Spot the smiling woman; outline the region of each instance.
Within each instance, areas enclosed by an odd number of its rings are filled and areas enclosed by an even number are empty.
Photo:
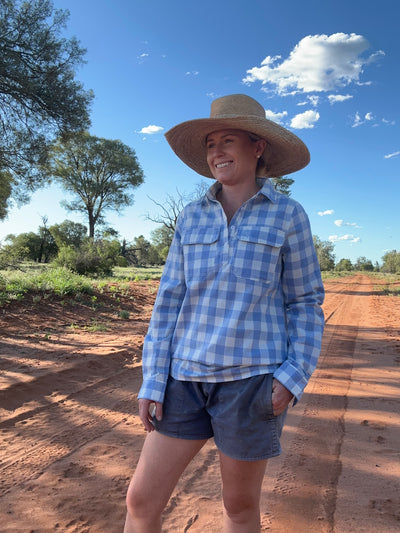
[[[303,209],[297,202],[277,192],[266,177],[292,172],[305,166],[309,160],[308,148],[295,135],[265,118],[265,111],[259,103],[245,95],[231,95],[213,101],[210,119],[200,119],[180,124],[165,134],[177,155],[194,170],[216,180],[204,197],[187,205],[180,214],[143,348],[143,384],[139,393],[139,414],[148,435],[128,491],[125,533],[144,531],[161,531],[161,515],[183,470],[212,436],[218,449],[223,489],[223,531],[260,531],[259,499],[267,460],[281,453],[280,437],[290,401],[299,400],[317,362],[324,323],[322,310],[323,288],[308,219]]]

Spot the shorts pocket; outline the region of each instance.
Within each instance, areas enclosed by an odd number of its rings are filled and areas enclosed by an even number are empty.
[[[238,229],[237,242],[237,246],[234,254],[232,267],[235,275],[239,277],[272,284],[277,282],[280,276],[280,265],[281,249],[284,243],[285,237],[285,232],[277,228],[259,228],[243,226]]]
[[[199,227],[182,233],[181,242],[183,247],[185,276],[187,281],[191,281],[206,278],[210,273],[214,273],[218,268],[220,257],[220,228]]]
[[[262,420],[269,420],[275,418],[275,415],[273,414],[272,395],[273,378],[273,374],[264,374],[266,375],[259,376],[259,380],[255,389],[254,396],[255,402],[253,408],[257,410],[258,418]]]

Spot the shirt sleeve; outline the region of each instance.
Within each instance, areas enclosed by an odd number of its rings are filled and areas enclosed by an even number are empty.
[[[165,390],[170,368],[170,346],[179,313],[186,290],[179,225],[179,220],[176,229],[164,269],[148,330],[144,342],[142,358],[143,382],[137,398],[144,398],[159,402],[163,402]]]
[[[324,299],[324,290],[308,217],[301,206],[297,204],[294,211],[292,220],[285,243],[283,253],[283,261],[282,284],[285,308],[286,324],[288,339],[288,351],[287,358],[281,366],[274,372],[274,377],[284,385],[295,397],[295,401],[299,400],[317,364],[320,351],[324,324],[324,316],[321,306]]]

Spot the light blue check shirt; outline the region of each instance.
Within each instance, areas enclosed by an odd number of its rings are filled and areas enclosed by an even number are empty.
[[[138,397],[162,402],[169,373],[177,380],[208,382],[230,381],[270,373],[299,399],[316,365],[319,354],[324,322],[322,308],[324,291],[308,218],[300,204],[275,190],[269,181],[263,179],[258,182],[262,188],[236,212],[229,225],[221,205],[215,198],[221,186],[217,181],[203,198],[186,206],[179,216],[173,241],[163,273],[143,349],[143,383]]]

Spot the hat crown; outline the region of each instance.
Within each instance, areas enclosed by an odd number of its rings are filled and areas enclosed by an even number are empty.
[[[256,116],[265,119],[265,111],[262,105],[252,98],[243,94],[237,94],[222,97],[213,101],[211,105],[210,118],[237,117]]]

